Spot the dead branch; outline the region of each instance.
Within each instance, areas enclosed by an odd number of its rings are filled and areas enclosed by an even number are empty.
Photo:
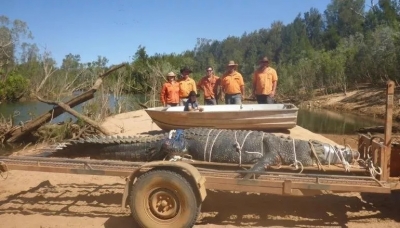
[[[139,107],[140,106],[143,108],[148,109],[148,106],[145,105],[141,103],[139,103]]]
[[[36,89],[35,92],[38,93],[48,79],[56,70],[54,70],[52,64],[47,61],[48,59],[47,57],[48,53],[46,52],[45,54],[43,68],[45,75],[45,77],[44,78]]]
[[[93,98],[95,93],[101,85],[103,78],[120,68],[122,68],[126,64],[121,64],[112,68],[103,74],[98,77],[92,88],[85,92],[77,96],[66,102],[61,104],[62,106],[56,102],[55,103],[56,106],[52,109],[33,120],[29,122],[24,126],[14,127],[3,136],[7,142],[15,142],[27,134],[37,129],[44,124],[48,122],[53,118],[55,118],[63,113],[64,113],[65,108],[72,108],[80,104]]]
[[[63,102],[59,102],[42,99],[41,97],[37,96],[35,97],[41,102],[53,105],[56,105],[62,108],[67,112],[76,117],[81,119],[87,123],[91,125],[95,128],[101,132],[106,135],[111,135],[111,133],[106,129],[102,127],[98,123],[83,115],[73,109],[64,103]]]

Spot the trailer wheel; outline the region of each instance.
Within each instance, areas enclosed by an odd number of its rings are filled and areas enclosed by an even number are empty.
[[[138,178],[136,182],[133,185],[131,190],[130,207],[133,217],[138,224],[143,227],[155,227],[159,228],[166,227],[192,227],[196,221],[198,215],[200,211],[200,207],[197,202],[195,193],[187,180],[179,174],[171,171],[163,170],[157,170],[153,171],[149,171]]]

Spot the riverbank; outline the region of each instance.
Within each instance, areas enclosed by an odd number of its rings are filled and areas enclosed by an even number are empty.
[[[378,117],[383,119],[385,118],[386,104],[386,88],[364,88],[362,89],[348,91],[346,94],[342,93],[337,93],[326,95],[317,96],[310,100],[304,101],[299,104],[299,107],[304,108],[321,108],[333,110],[338,111],[349,112],[367,116],[374,118]],[[395,125],[397,121],[400,121],[400,110],[399,106],[400,100],[400,96],[399,91],[395,91],[393,101],[393,120]]]

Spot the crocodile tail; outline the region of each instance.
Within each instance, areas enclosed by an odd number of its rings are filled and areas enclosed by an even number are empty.
[[[87,138],[79,140],[73,140],[60,144],[51,151],[40,155],[40,156],[51,157],[64,157],[68,158],[87,157],[95,159],[120,160],[135,161],[147,161],[158,157],[154,155],[158,151],[163,139],[168,138],[167,134],[158,134],[160,135],[138,137],[140,136],[121,137],[119,136],[95,137]]]

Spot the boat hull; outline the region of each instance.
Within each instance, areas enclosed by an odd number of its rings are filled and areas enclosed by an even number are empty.
[[[149,108],[144,110],[161,129],[168,131],[174,129],[184,129],[196,127],[217,128],[225,129],[248,130],[264,130],[287,129],[295,127],[297,123],[298,108],[292,104],[245,104],[241,105],[227,105],[201,106],[205,110],[202,112],[193,112],[183,111],[184,106],[172,107],[168,108],[162,107]]]

